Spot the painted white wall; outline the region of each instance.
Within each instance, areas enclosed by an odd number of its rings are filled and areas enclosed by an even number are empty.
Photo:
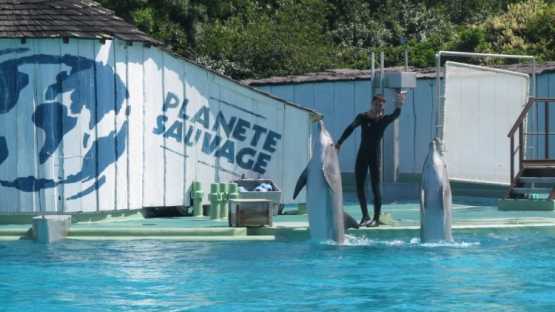
[[[510,169],[510,143],[506,135],[522,111],[528,100],[529,94],[529,78],[527,74],[506,71],[485,67],[452,62],[447,62],[445,66],[446,78],[444,121],[444,131],[445,157],[448,167],[450,178],[465,181],[504,184],[508,185],[510,181],[509,173]]]
[[[284,85],[267,86],[261,87],[261,89],[274,95],[317,111],[323,115],[326,127],[336,142],[346,127],[353,121],[357,114],[365,111],[368,109],[372,93],[369,81],[343,81],[341,82],[325,82]],[[340,155],[340,165],[343,172],[353,172],[356,158],[356,154],[360,141],[360,130],[356,129],[348,140],[343,144]]]
[[[315,110],[323,114],[330,132],[336,141],[339,137],[344,128],[351,122],[357,113],[365,111],[372,96],[370,84],[370,80],[332,81],[257,86],[261,89],[274,95]],[[435,79],[427,78],[419,78],[415,89],[409,91],[406,101],[399,119],[399,173],[412,175],[421,173],[423,163],[425,159],[430,141],[435,134],[437,107],[435,100]],[[342,172],[354,172],[355,158],[361,134],[357,130],[344,145],[340,157]],[[555,73],[547,72],[537,76],[537,97],[555,97]],[[544,142],[537,136],[529,136],[527,144],[527,157],[534,159],[542,158],[546,150]],[[541,105],[533,108],[528,117],[529,130],[537,132],[544,130],[544,109]],[[550,156],[555,158],[555,135],[549,138]],[[555,130],[555,113],[550,112],[550,127]],[[384,157],[383,161],[385,166],[392,160]],[[508,148],[500,154],[508,156],[509,152]],[[385,149],[390,142],[384,139]],[[505,134],[501,140],[508,139]],[[343,95],[337,97],[338,92]],[[502,131],[509,132],[508,128]]]
[[[20,40],[1,39],[0,45],[0,136],[6,139],[7,157],[0,165],[0,213],[41,212],[86,212],[137,209],[142,207],[188,205],[191,181],[201,181],[206,194],[211,182],[228,182],[242,176],[272,178],[282,189],[284,202],[290,202],[296,180],[309,160],[311,112],[263,94],[154,47],[149,48],[137,43],[130,46],[125,42],[70,39],[67,44],[58,39],[29,39],[23,45]],[[216,126],[217,120],[228,124],[228,128]],[[0,143],[0,162],[5,151]],[[62,137],[57,145],[55,137]]]
[[[354,81],[324,82],[293,84],[267,85],[259,87],[263,90],[277,96],[315,110],[321,113],[332,136],[337,141],[346,127],[353,121],[356,115],[368,110],[372,96],[370,80],[356,80]],[[401,114],[398,120],[399,130],[399,172],[412,174],[420,173],[427,149],[427,145],[431,140],[434,130],[433,121],[435,121],[433,96],[435,83],[434,79],[417,79],[417,88],[408,92]],[[343,145],[340,155],[340,163],[342,172],[354,172],[357,151],[360,143],[360,129],[357,128]],[[390,133],[394,127],[390,126],[384,135],[384,151],[391,150],[391,141],[393,137]],[[392,113],[394,108],[393,103],[392,93],[388,92],[387,97],[386,113]],[[388,167],[391,160],[384,154],[384,166]]]

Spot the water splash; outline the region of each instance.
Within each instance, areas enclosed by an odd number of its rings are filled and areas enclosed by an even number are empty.
[[[376,246],[380,245],[389,246],[401,246],[407,244],[407,243],[401,240],[374,240],[364,236],[359,236],[345,235],[345,240],[341,245],[336,242],[331,240],[325,241],[320,242],[321,245],[344,246]]]
[[[454,241],[442,241],[430,243],[421,243],[419,238],[413,238],[409,241],[411,245],[423,247],[428,248],[447,247],[450,248],[468,248],[481,245],[480,244],[480,242],[476,242]]]
[[[365,236],[357,236],[345,235],[345,241],[341,246],[374,246],[397,247],[410,247],[439,248],[468,248],[478,246],[480,245],[480,242],[470,242],[462,241],[446,242],[425,243],[421,243],[419,238],[413,238],[407,241],[397,239],[387,240],[372,239]],[[339,245],[335,242],[331,241],[326,241],[321,244],[330,245]]]

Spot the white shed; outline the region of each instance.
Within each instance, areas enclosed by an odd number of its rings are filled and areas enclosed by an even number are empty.
[[[335,69],[317,73],[312,73],[296,76],[274,77],[257,80],[247,80],[245,83],[322,113],[332,136],[337,140],[345,128],[357,114],[368,109],[372,96],[370,70]],[[402,181],[417,181],[427,154],[429,143],[435,134],[437,122],[437,104],[435,100],[435,68],[421,69],[412,68],[417,72],[417,87],[409,91],[402,113],[397,122],[397,128],[389,126],[384,135],[384,179],[387,183],[396,178]],[[555,97],[555,62],[547,62],[536,67],[538,97]],[[356,156],[360,138],[359,132],[355,131],[350,139],[344,143],[340,157],[342,171],[345,177],[344,182],[352,180]],[[545,142],[538,136],[529,136],[528,141],[526,158],[536,159],[545,153]],[[535,107],[530,113],[528,126],[531,132],[537,132],[544,129],[545,114],[542,108]],[[490,118],[483,122],[500,127],[498,139],[508,144],[509,140],[506,136],[511,126],[495,124],[495,119],[501,117],[496,114],[489,114]],[[502,69],[530,74],[530,65],[520,65],[500,66]],[[385,90],[390,103],[386,104],[386,114],[393,111],[391,94]],[[509,148],[499,151],[500,157],[509,157]],[[555,136],[550,136],[549,146],[555,146]],[[550,114],[551,124],[555,123],[555,114]],[[555,158],[555,149],[550,149],[550,156]],[[508,123],[512,124],[517,118],[509,118]],[[385,70],[402,70],[402,68],[386,68]],[[507,168],[505,179],[509,180],[509,172]],[[463,136],[466,128],[462,127],[460,132]],[[399,146],[394,146],[395,138]]]
[[[188,206],[191,181],[200,181],[207,191],[211,182],[227,182],[243,176],[272,178],[282,189],[284,202],[290,200],[296,179],[308,161],[311,124],[318,114],[234,81],[166,51],[154,40],[92,1],[78,0],[62,0],[42,1],[23,0],[19,1],[0,1],[3,12],[0,18],[8,22],[0,24],[0,214],[32,213],[72,213],[139,209],[145,207]]]

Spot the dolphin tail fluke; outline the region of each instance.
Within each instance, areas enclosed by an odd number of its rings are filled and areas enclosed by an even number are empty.
[[[304,186],[306,185],[308,176],[308,165],[301,174],[297,181],[294,192],[293,197],[294,200],[298,195]]]
[[[344,222],[344,226],[345,230],[352,228],[358,229],[359,227],[359,225],[354,218],[347,213],[345,212],[343,212]]]

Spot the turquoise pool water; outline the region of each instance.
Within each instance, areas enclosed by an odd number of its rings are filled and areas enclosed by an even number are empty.
[[[305,242],[228,242],[217,243],[152,241],[66,241],[48,246],[26,241],[0,242],[0,311],[182,311],[187,310],[210,311],[359,311],[363,310],[384,311],[549,311],[555,310],[555,229],[505,229],[455,232],[456,244],[420,245],[413,232],[380,232],[374,237],[359,237],[350,239],[350,246],[338,246]]]

